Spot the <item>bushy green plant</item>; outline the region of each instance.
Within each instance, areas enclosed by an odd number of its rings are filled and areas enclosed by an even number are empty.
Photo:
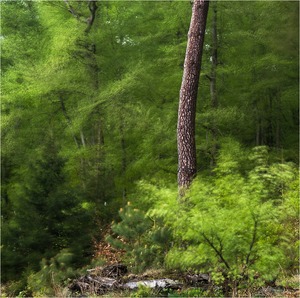
[[[169,241],[171,234],[169,229],[161,225],[161,220],[152,220],[141,210],[131,206],[130,201],[128,204],[125,208],[121,208],[119,212],[121,219],[121,221],[112,225],[112,230],[114,234],[107,237],[107,241],[117,248],[125,250],[128,262],[132,264],[134,270],[141,271],[148,267],[159,265],[163,262],[164,252],[167,250],[170,243]]]
[[[28,283],[27,290],[31,292],[34,297],[58,296],[59,292],[65,291],[63,289],[70,280],[70,279],[76,276],[76,271],[72,267],[72,263],[74,255],[67,250],[64,249],[54,257],[49,260],[43,259],[41,262],[41,270],[28,276]]]
[[[211,273],[212,279],[218,284],[227,286],[230,291],[243,291],[246,287],[257,286],[264,281],[275,279],[281,270],[291,266],[291,261],[286,259],[286,251],[294,256],[292,262],[295,266],[298,244],[295,236],[289,231],[297,219],[299,212],[299,207],[295,200],[297,172],[293,164],[285,163],[270,163],[268,151],[266,147],[255,148],[249,158],[243,152],[237,143],[233,155],[228,151],[220,151],[219,163],[215,171],[215,176],[209,177],[197,177],[184,200],[179,202],[175,195],[168,196],[166,191],[158,190],[152,192],[157,201],[148,213],[149,216],[163,218],[166,224],[172,226],[173,234],[175,240],[174,245],[166,256],[166,262],[169,267],[187,269],[191,268],[204,270]],[[243,159],[248,161],[248,167],[252,168],[246,175],[242,174],[241,164]]]
[[[149,287],[148,287],[144,285],[139,285],[138,288],[138,290],[130,295],[130,297],[157,297],[157,293],[155,293],[155,291]]]
[[[205,290],[201,288],[190,288],[179,290],[170,290],[167,295],[167,297],[224,297],[224,295],[222,291],[221,291],[219,287],[217,287],[207,290]]]
[[[16,281],[11,281],[5,284],[2,284],[1,287],[1,298],[11,297],[15,297],[20,295],[21,292],[21,296],[22,295],[26,294],[27,297],[31,296],[32,293],[24,288],[26,288],[26,280],[27,279],[23,278]]]
[[[202,290],[203,289],[195,288],[191,288],[193,289],[188,289],[181,292],[180,291],[179,297],[203,297],[207,296],[207,292]],[[171,295],[170,297],[172,297]]]

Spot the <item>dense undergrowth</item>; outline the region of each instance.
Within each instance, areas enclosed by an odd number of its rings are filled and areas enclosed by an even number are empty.
[[[208,15],[196,114],[197,176],[185,197],[179,199],[176,182],[177,172],[176,128],[179,94],[191,9],[190,1],[46,1],[2,0],[1,5],[1,181],[1,279],[3,296],[64,297],[70,295],[67,284],[91,268],[122,261],[127,265],[131,273],[138,274],[150,269],[184,272],[197,272],[209,274],[216,288],[207,294],[198,289],[171,295],[220,295],[218,287],[236,296],[254,292],[265,284],[288,285],[298,271],[299,249],[299,183],[299,2],[292,1],[214,1]],[[212,64],[214,23],[217,34],[217,66]],[[212,73],[216,76],[217,105],[212,103],[211,88]],[[92,26],[88,30],[86,21],[90,20],[93,5],[97,6]],[[156,295],[148,289],[141,289],[136,295]]]
[[[126,207],[119,210],[120,220],[112,224],[111,229],[106,238],[106,256],[114,255],[128,265],[131,272],[141,273],[150,268],[164,268],[170,271],[184,272],[188,271],[209,273],[215,288],[208,293],[202,295],[217,296],[229,293],[236,296],[259,289],[267,284],[274,284],[280,279],[282,284],[297,272],[299,247],[298,228],[299,221],[298,178],[297,168],[291,163],[273,162],[267,147],[256,147],[250,153],[240,147],[238,142],[229,146],[236,149],[229,153],[225,145],[220,152],[219,162],[212,175],[203,177],[199,175],[184,198],[178,199],[176,187],[161,186],[144,182],[140,183],[139,198],[134,202],[128,202]],[[50,260],[42,259],[40,271],[27,274],[24,284],[20,282],[8,284],[5,291],[11,295],[61,296],[72,279],[79,275],[84,274],[85,270],[105,263],[103,246],[97,246],[102,248],[94,262],[79,270],[72,267],[74,255],[67,250],[63,250]],[[150,289],[140,289],[135,295],[144,295],[152,293]],[[200,290],[190,290],[189,295],[201,295]]]

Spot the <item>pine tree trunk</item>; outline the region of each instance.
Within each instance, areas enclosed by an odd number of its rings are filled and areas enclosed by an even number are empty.
[[[183,196],[186,188],[188,188],[196,174],[196,156],[195,133],[195,127],[196,105],[201,64],[202,53],[205,33],[206,22],[209,4],[209,1],[199,0],[194,0],[191,21],[188,36],[188,40],[184,65],[184,70],[180,92],[180,96],[178,114],[177,137],[178,155],[178,178],[179,194]]]

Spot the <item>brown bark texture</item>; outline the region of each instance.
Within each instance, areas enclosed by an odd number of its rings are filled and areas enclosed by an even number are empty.
[[[188,40],[184,64],[184,69],[180,94],[178,113],[177,135],[178,157],[178,183],[180,195],[184,195],[184,190],[189,187],[189,186],[196,174],[196,156],[195,133],[195,127],[196,105],[200,73],[205,31],[209,2],[202,0],[194,0],[192,11],[192,15],[188,35]]]

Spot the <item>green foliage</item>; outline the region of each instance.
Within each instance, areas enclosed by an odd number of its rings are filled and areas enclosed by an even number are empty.
[[[59,290],[66,286],[70,279],[76,277],[76,271],[72,267],[74,255],[66,250],[62,250],[55,256],[48,261],[45,259],[42,260],[40,266],[41,268],[39,272],[33,273],[28,276],[28,280],[27,291],[30,291],[34,297],[57,296]]]
[[[210,268],[216,281],[225,271],[235,277],[247,272],[249,281],[259,271],[266,278],[277,273],[278,264],[293,271],[299,257],[297,247],[298,184],[293,163],[298,163],[298,134],[299,2],[218,2],[218,54],[217,79],[218,109],[211,108],[209,82],[206,77],[211,70],[211,11],[208,20],[197,109],[196,132],[199,177],[182,205],[178,204],[176,182],[177,167],[176,140],[177,107],[191,8],[189,1],[135,1],[97,2],[98,9],[90,31],[86,32],[90,12],[87,1],[68,1],[74,11],[63,1],[1,1],[1,24],[2,108],[1,112],[2,282],[10,282],[15,294],[26,289],[27,277],[38,273],[41,259],[50,260],[66,249],[74,255],[72,268],[79,267],[88,262],[92,254],[92,238],[115,219],[114,234],[125,241],[110,240],[126,250],[128,261],[139,266],[139,270],[148,266],[160,266],[166,256],[168,266]],[[211,171],[211,148],[216,142],[219,152],[218,166]],[[227,268],[205,237],[220,251],[222,241],[222,254],[232,271]],[[251,243],[255,229],[257,235],[246,265]],[[129,199],[139,208],[124,206]],[[216,141],[211,136],[212,126],[216,131]],[[282,264],[282,251],[288,256]],[[47,273],[52,261],[47,261]]]
[[[3,260],[2,264],[3,272],[2,277],[4,281],[22,276],[22,270],[33,271],[37,270],[39,262],[43,258],[50,258],[57,254],[61,249],[68,248],[79,257],[77,265],[83,265],[90,251],[92,234],[90,228],[92,221],[93,215],[92,211],[82,208],[82,200],[70,190],[65,190],[65,182],[61,171],[64,163],[57,155],[57,149],[52,142],[37,152],[35,161],[24,162],[23,166],[19,170],[15,172],[14,176],[7,188],[7,193],[10,201],[5,204],[11,204],[12,211],[5,210],[5,224],[2,231],[2,250]],[[16,266],[19,270],[16,273]],[[85,222],[85,226],[81,224]],[[18,241],[14,241],[17,237]]]
[[[130,263],[134,270],[140,272],[146,268],[160,266],[162,265],[164,253],[168,250],[171,237],[170,230],[161,225],[161,221],[154,222],[141,210],[132,207],[128,201],[128,205],[120,210],[119,214],[121,218],[121,222],[112,224],[112,230],[116,236],[108,236],[106,240],[114,246],[114,247],[125,250],[127,261]]]
[[[286,195],[295,190],[295,184],[297,180],[297,170],[293,164],[285,163],[269,163],[269,155],[266,147],[255,147],[249,158],[237,147],[231,153],[226,150],[221,150],[218,165],[215,170],[216,176],[208,177],[200,177],[195,180],[184,202],[177,202],[175,197],[162,196],[148,212],[149,216],[163,218],[165,222],[172,226],[173,235],[175,239],[175,244],[168,253],[166,257],[167,264],[170,268],[193,269],[200,269],[212,273],[212,279],[217,283],[223,284],[227,279],[231,288],[242,288],[246,285],[254,284],[258,285],[262,280],[273,280],[283,270],[287,270],[296,265],[296,257],[298,249],[298,242],[295,235],[287,228],[294,225],[298,222],[296,214],[299,214],[299,205],[294,201],[293,213],[288,216],[290,223],[285,223],[287,205],[295,199],[293,195]],[[246,175],[242,175],[237,166],[241,164],[239,161],[244,156],[252,168]],[[287,250],[292,257],[292,265],[290,259],[286,257]]]
[[[152,289],[148,287],[143,285],[139,285],[138,288],[138,290],[130,295],[130,297],[157,297],[157,293]]]
[[[207,294],[209,294],[208,291],[201,289],[193,288],[195,289],[188,289],[180,291],[168,293],[168,297],[208,297],[212,296]],[[223,296],[219,294],[215,296],[222,297],[224,297]]]
[[[67,249],[63,249],[55,256],[49,260],[43,259],[40,263],[39,271],[35,272],[31,271],[26,272],[21,280],[17,282],[8,283],[5,289],[7,296],[22,297],[32,297],[30,296],[39,297],[56,297],[65,296],[67,293],[66,287],[70,280],[70,279],[75,277],[75,275],[79,273],[73,268],[74,262],[74,254],[70,253]]]

